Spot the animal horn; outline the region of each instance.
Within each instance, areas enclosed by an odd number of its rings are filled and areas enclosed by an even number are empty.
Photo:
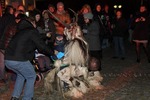
[[[70,25],[65,23],[58,18],[52,13],[48,10],[49,12],[54,18],[55,19],[63,25],[68,28],[70,28]]]
[[[78,20],[78,15],[75,11],[70,8],[68,8],[70,11],[74,13],[75,18],[75,22],[79,21]]]

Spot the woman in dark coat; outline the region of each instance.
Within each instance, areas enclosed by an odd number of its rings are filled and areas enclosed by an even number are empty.
[[[89,49],[90,57],[93,57],[99,60],[97,61],[100,61],[101,57],[100,53],[101,54],[100,39],[100,34],[99,30],[100,32],[100,27],[98,21],[94,21],[93,18],[93,14],[91,13],[87,13],[85,14],[84,15],[84,19],[86,27],[87,28],[85,28],[82,30],[84,34],[83,34],[85,38],[85,39],[87,42],[89,46]],[[100,70],[100,68],[97,69]]]
[[[140,62],[140,45],[142,44],[144,48],[144,50],[148,58],[148,62],[150,63],[150,57],[148,53],[148,44],[149,28],[150,23],[149,20],[149,15],[147,11],[145,6],[141,6],[140,8],[140,12],[136,15],[133,25],[134,30],[133,35],[133,41],[135,42],[136,46],[137,58],[137,62]]]

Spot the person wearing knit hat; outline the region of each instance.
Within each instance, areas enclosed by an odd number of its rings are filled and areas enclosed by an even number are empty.
[[[91,13],[87,13],[83,15],[85,19],[86,18],[89,19],[93,19],[93,14]]]
[[[58,2],[57,5],[57,9],[59,6],[63,6],[65,5],[61,2]]]
[[[98,22],[99,21],[93,20],[93,14],[91,13],[85,13],[87,14],[83,14],[84,20],[84,25],[82,30],[83,34],[84,37],[88,44],[89,48],[89,53],[90,57],[92,57],[96,59],[97,59],[98,62],[100,62],[101,49],[100,44],[100,36],[99,38],[100,34],[100,26]],[[97,70],[101,70],[100,66],[101,67],[100,65],[97,69]]]
[[[57,52],[64,52],[64,47],[66,40],[65,42],[64,30],[65,26],[58,21],[55,21],[54,23],[56,28],[55,41],[54,46],[54,50]],[[64,4],[62,2],[58,2],[56,6],[57,6],[56,12],[54,14],[59,20],[66,23],[66,24],[70,24],[71,23],[71,19],[69,13],[66,11],[65,10]]]
[[[57,6],[57,13],[61,14],[65,13],[64,4],[62,2],[58,2],[56,6]]]

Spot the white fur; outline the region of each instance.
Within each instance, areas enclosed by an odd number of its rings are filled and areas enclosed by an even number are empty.
[[[52,91],[54,90],[52,84],[53,83],[55,79],[53,78],[55,78],[56,68],[54,68],[54,69],[50,71],[47,75],[44,80],[44,86],[46,93],[54,92]]]
[[[102,89],[103,87],[101,84],[101,83],[103,79],[103,78],[100,73],[99,71],[94,71],[93,75],[89,75],[92,73],[90,72],[89,71],[88,78],[87,79],[90,85],[93,89]]]
[[[52,87],[51,84],[54,80],[54,75],[51,74],[57,74],[57,79],[61,81],[60,82],[56,81],[60,84],[60,88],[63,88],[63,83],[66,82],[69,86],[69,90],[63,94],[67,96],[78,98],[82,97],[83,95],[84,94],[88,92],[90,88],[93,88],[100,89],[101,85],[100,83],[102,80],[103,79],[100,74],[99,71],[94,72],[94,76],[90,76],[88,72],[87,65],[89,59],[88,50],[88,45],[86,41],[84,40],[83,35],[81,31],[79,26],[77,24],[73,23],[69,29],[67,28],[65,28],[64,33],[65,34],[68,41],[67,45],[65,47],[65,54],[64,58],[60,60],[56,60],[54,64],[55,68],[55,70],[51,70],[53,71],[49,73],[45,79],[45,88],[46,86],[48,92],[48,90],[52,90],[51,87]],[[60,70],[61,66],[63,66],[64,65],[68,65],[68,67],[66,67]],[[83,76],[83,79],[80,79],[80,76]],[[77,82],[78,84],[78,85],[76,84]]]

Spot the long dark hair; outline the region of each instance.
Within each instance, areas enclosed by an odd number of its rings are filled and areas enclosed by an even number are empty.
[[[36,23],[36,25],[42,28],[43,30],[44,26],[44,22],[42,14],[40,10],[36,9],[33,10],[34,16],[35,17],[37,17],[35,16],[39,14],[40,16],[40,20],[38,21],[37,22],[35,18]]]
[[[5,9],[5,13],[4,11],[5,14],[10,14],[10,9],[13,9],[13,6],[9,5],[7,5]]]

